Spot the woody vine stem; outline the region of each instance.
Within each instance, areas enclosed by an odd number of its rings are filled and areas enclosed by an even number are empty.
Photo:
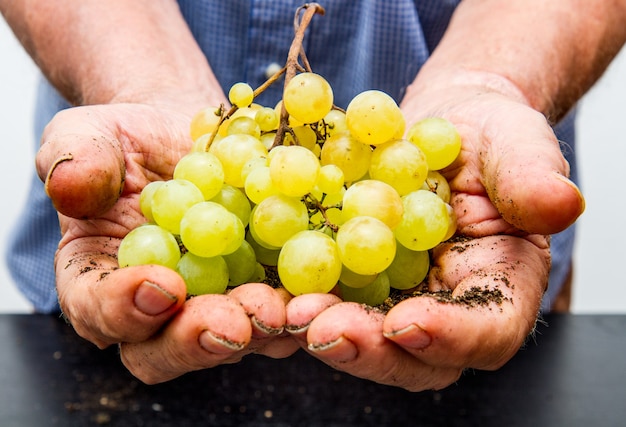
[[[312,71],[302,45],[305,33],[314,15],[317,14],[324,15],[325,11],[323,7],[317,3],[306,3],[297,9],[294,19],[294,27],[295,35],[290,47],[286,61],[286,65],[273,75],[260,86],[254,90],[254,99],[273,84],[284,74],[285,76],[284,86],[286,86],[298,71]],[[288,124],[288,120],[289,116],[283,104],[280,115],[280,123],[277,130],[273,146],[282,145],[286,133],[291,131]],[[209,140],[208,145],[212,143],[222,123],[234,114],[240,108],[235,104],[227,111],[225,111],[223,104],[218,111],[220,118],[215,130],[212,134]],[[300,66],[299,59],[303,62]]]

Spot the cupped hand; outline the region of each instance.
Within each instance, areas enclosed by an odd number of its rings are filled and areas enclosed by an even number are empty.
[[[121,239],[131,230],[145,221],[139,210],[139,196],[143,187],[151,181],[170,179],[176,162],[188,151],[191,144],[189,133],[190,117],[175,109],[135,104],[112,104],[72,108],[58,113],[45,129],[36,165],[47,192],[59,213],[62,237],[55,260],[59,300],[62,311],[79,334],[101,348],[119,343],[123,362],[135,376],[148,383],[166,381],[190,371],[236,361],[251,351],[284,358],[298,347],[283,330],[287,296],[263,284],[244,284],[227,295],[200,296],[187,300],[185,284],[178,274],[167,268],[154,265],[118,268],[116,254]]]
[[[549,234],[561,231],[574,222],[584,209],[584,200],[575,185],[567,179],[569,167],[561,153],[559,144],[545,118],[519,100],[498,92],[474,86],[451,86],[441,90],[406,99],[402,106],[409,124],[428,116],[445,117],[454,123],[462,136],[462,151],[456,162],[443,171],[452,189],[451,203],[458,217],[458,236],[432,250],[431,269],[426,281],[429,291],[440,294],[415,296],[397,303],[386,313],[356,304],[344,302],[332,295],[306,295],[294,298],[287,306],[287,323],[290,331],[307,351],[331,366],[356,376],[414,391],[442,388],[456,382],[466,368],[491,370],[501,367],[518,351],[534,328],[547,284],[550,266]]]

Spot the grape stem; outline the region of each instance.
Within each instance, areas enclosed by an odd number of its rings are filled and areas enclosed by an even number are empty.
[[[295,35],[289,50],[287,61],[285,66],[280,69],[260,86],[254,90],[253,95],[255,99],[270,86],[276,82],[285,73],[285,86],[295,76],[297,72],[311,72],[311,68],[303,48],[302,44],[305,32],[315,14],[325,15],[325,11],[323,7],[317,3],[306,3],[297,9],[294,19],[294,27]],[[288,115],[283,105],[281,110],[280,123],[276,133],[274,142],[271,148],[282,144],[286,133],[290,132],[297,144],[297,138],[290,129],[288,125]],[[211,145],[215,138],[221,125],[235,113],[240,108],[236,105],[232,105],[228,111],[222,103],[218,111],[220,118],[216,127],[209,139],[207,146]],[[304,65],[299,65],[298,58],[302,61]]]
[[[327,207],[323,205],[323,200],[325,195],[322,196],[322,200],[318,200],[313,194],[309,193],[304,197],[304,201],[309,211],[309,217],[319,211],[325,221],[319,225],[321,229],[326,227],[330,228],[335,233],[338,231],[339,227],[335,224],[331,222],[327,215],[327,209],[332,208],[337,208],[341,209],[340,205],[329,206]]]

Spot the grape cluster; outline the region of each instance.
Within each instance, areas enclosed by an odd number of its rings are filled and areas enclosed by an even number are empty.
[[[147,222],[124,237],[118,252],[119,266],[161,264],[176,270],[184,278],[190,295],[225,292],[228,287],[265,279],[266,268],[276,268],[281,284],[292,294],[339,292],[344,300],[380,305],[393,289],[411,289],[423,281],[429,269],[429,250],[454,235],[457,221],[450,205],[450,187],[439,171],[454,162],[461,149],[461,139],[454,126],[443,118],[426,118],[407,130],[403,115],[395,101],[383,91],[367,90],[354,97],[345,111],[334,107],[332,87],[323,77],[312,72],[300,72],[287,82],[281,102],[272,107],[254,104],[254,90],[246,83],[234,84],[228,94],[233,113],[225,116],[223,107],[209,107],[197,113],[191,124],[192,150],[177,163],[171,181],[152,182],[142,191],[139,204]]]

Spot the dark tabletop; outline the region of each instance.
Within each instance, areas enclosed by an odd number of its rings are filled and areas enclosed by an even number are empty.
[[[241,363],[189,374],[165,384],[148,386],[133,378],[120,363],[115,347],[102,351],[76,336],[71,327],[58,318],[42,315],[0,315],[0,427],[109,425],[114,426],[374,426],[626,426],[626,316],[598,315],[551,315],[538,328],[536,336],[503,368],[495,372],[468,371],[457,383],[441,391],[413,393],[364,381],[333,370],[302,352],[282,361],[248,355]]]

